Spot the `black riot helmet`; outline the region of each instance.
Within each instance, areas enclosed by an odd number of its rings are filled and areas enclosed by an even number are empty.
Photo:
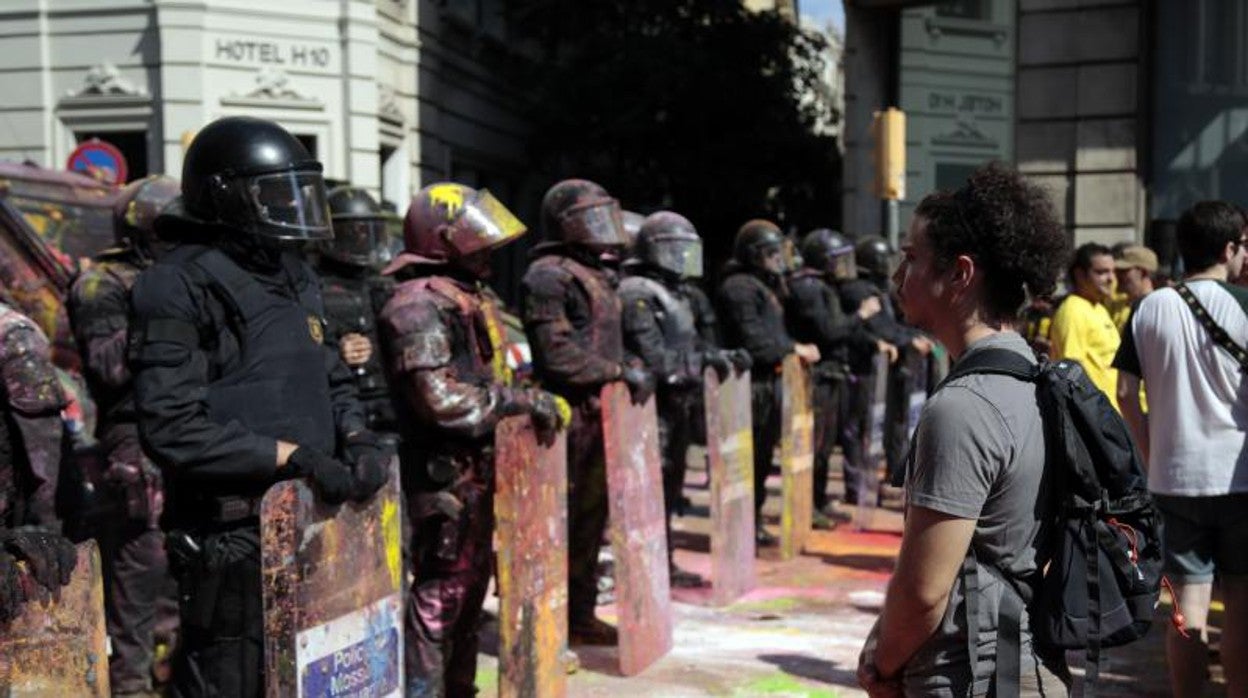
[[[694,279],[702,277],[702,242],[691,222],[679,214],[668,211],[659,211],[646,217],[639,231],[634,254],[642,263],[658,269],[679,279]]]
[[[778,253],[782,253],[784,240],[782,233],[774,223],[761,219],[755,219],[747,222],[739,229],[734,240],[734,257],[737,262],[745,266],[775,273],[781,273],[783,261]],[[770,264],[767,259],[775,254],[775,264]]]
[[[856,265],[859,275],[875,280],[886,280],[891,274],[891,268],[892,252],[887,242],[881,236],[869,235],[859,239],[855,246]]]
[[[330,190],[328,194],[334,237],[332,241],[323,244],[322,252],[325,256],[343,263],[360,267],[379,268],[390,261],[396,253],[396,247],[402,247],[390,235],[389,217],[365,189],[343,185]]]
[[[852,279],[856,276],[855,248],[844,235],[834,230],[826,228],[820,228],[812,231],[803,238],[800,248],[805,265],[838,280]]]
[[[580,179],[568,179],[557,183],[546,192],[542,204],[542,228],[545,239],[602,251],[621,248],[627,244],[628,240],[624,229],[620,204],[601,186],[591,181]]]
[[[127,184],[121,191],[113,208],[114,231],[118,248],[132,251],[141,259],[149,262],[158,257],[162,250],[155,229],[155,219],[179,194],[181,188],[177,179],[163,175],[152,175]]]
[[[295,137],[275,122],[249,117],[225,117],[208,124],[197,134],[188,147],[183,164],[182,191],[185,209],[191,216],[208,223],[219,223],[257,237],[278,240],[329,240],[333,236],[322,167]]]

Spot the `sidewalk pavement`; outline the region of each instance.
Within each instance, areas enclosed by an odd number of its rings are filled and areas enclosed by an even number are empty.
[[[855,531],[852,524],[843,523],[834,531],[815,531],[804,555],[782,563],[768,550],[757,562],[758,588],[724,609],[710,607],[708,590],[673,590],[674,650],[640,675],[626,678],[618,673],[614,648],[577,647],[582,669],[569,678],[569,695],[576,698],[634,696],[665,698],[720,696],[735,698],[801,697],[818,698],[865,696],[854,679],[859,648],[875,620],[900,544],[901,517],[898,491],[890,490],[885,509],[877,509],[871,532]],[[1166,674],[1161,620],[1143,642],[1107,651],[1099,696],[1152,698],[1170,695]],[[709,579],[709,507],[704,470],[692,468],[685,490],[693,504],[688,514],[675,520],[676,563]],[[493,619],[484,628],[477,684],[483,697],[497,694],[497,626]],[[778,530],[779,477],[771,478],[765,518],[772,530]],[[611,623],[616,619],[614,606],[599,607],[599,615]],[[1207,690],[1208,697],[1225,695],[1224,684]],[[497,599],[490,597],[486,607],[493,614],[497,609]]]

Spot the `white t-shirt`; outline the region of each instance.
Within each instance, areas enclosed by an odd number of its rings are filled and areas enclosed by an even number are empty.
[[[1124,330],[1123,339],[1114,366],[1144,379],[1149,405],[1149,487],[1154,493],[1183,496],[1212,496],[1248,492],[1248,377],[1229,353],[1217,345],[1176,291],[1168,288],[1155,291],[1140,301]],[[1198,280],[1187,284],[1214,320],[1241,346],[1248,346],[1248,290],[1211,280]]]

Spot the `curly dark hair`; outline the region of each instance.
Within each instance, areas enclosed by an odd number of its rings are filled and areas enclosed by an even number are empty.
[[[936,264],[947,267],[960,255],[972,256],[984,272],[988,309],[996,320],[1013,320],[1028,298],[1049,298],[1070,256],[1070,241],[1058,218],[1050,196],[1036,184],[1027,181],[1015,170],[999,162],[992,162],[976,170],[959,190],[936,192],[924,198],[914,213],[927,221],[927,238],[934,251]]]

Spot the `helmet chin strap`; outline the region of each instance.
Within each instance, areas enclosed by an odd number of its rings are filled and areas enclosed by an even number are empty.
[[[294,245],[273,239],[266,238],[235,230],[233,234],[222,235],[218,246],[237,263],[246,269],[266,274],[274,274],[282,268],[281,257],[283,250],[294,249]]]

